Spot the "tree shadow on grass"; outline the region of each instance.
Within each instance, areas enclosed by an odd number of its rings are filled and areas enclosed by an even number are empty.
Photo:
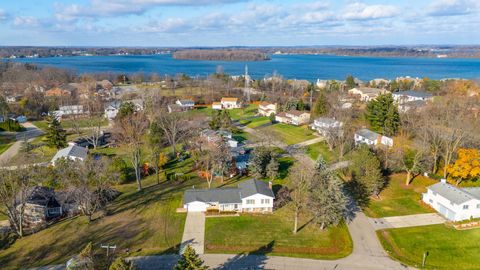
[[[246,253],[238,254],[228,259],[227,262],[223,263],[218,269],[224,270],[235,269],[245,270],[250,269],[265,269],[267,260],[268,259],[266,255],[272,252],[275,242],[274,240],[269,243],[265,245],[260,247],[256,250]]]

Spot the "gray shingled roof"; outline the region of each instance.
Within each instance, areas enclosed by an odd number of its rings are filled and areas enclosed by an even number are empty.
[[[274,198],[273,190],[269,189],[268,184],[262,181],[254,179],[245,181],[239,184],[238,188],[225,188],[203,189],[190,189],[185,191],[183,200],[184,204],[190,203],[196,201],[211,203],[217,202],[221,204],[234,203],[242,203],[241,199],[257,194],[260,194]]]
[[[239,184],[239,188],[241,189],[241,197],[244,198],[251,196],[255,194],[261,194],[267,196],[274,197],[273,191],[269,188],[269,186],[266,182],[254,179],[251,179],[246,181]]]
[[[408,90],[406,91],[402,91],[394,93],[396,95],[409,96],[423,98],[429,98],[433,97],[433,95],[427,92],[419,91]]]
[[[88,153],[88,149],[86,148],[75,145],[71,145],[67,147],[58,151],[53,158],[52,161],[53,162],[60,158],[65,158],[72,157],[84,159],[86,158]]]
[[[337,122],[338,121],[332,118],[324,117],[320,117],[314,120],[320,123],[324,123],[329,125],[333,124]]]
[[[232,203],[241,203],[240,193],[240,189],[236,188],[217,188],[213,189],[192,189],[185,191],[183,202],[188,203],[196,201],[205,202],[217,202],[221,204]]]
[[[378,137],[380,135],[370,130],[366,129],[362,129],[360,130],[359,130],[355,133],[357,134],[372,141],[376,141]]]
[[[473,199],[480,199],[480,188],[459,188],[449,184],[441,182],[432,185],[427,188],[439,194],[453,203],[458,204],[458,205],[464,203]]]

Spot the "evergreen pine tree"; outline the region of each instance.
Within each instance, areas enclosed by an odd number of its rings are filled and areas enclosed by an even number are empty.
[[[63,148],[67,146],[67,142],[66,137],[67,137],[66,132],[62,127],[60,123],[56,118],[57,117],[51,117],[48,122],[47,135],[46,134],[47,141],[47,145],[59,149]]]
[[[128,262],[123,258],[119,257],[110,265],[109,270],[134,270],[135,268],[133,264],[134,263]]]
[[[376,155],[372,152],[368,146],[362,145],[353,152],[351,159],[351,163],[352,177],[357,187],[355,187],[356,194],[354,194],[359,200],[363,200],[367,197],[371,195],[378,195],[381,190],[384,186],[385,182],[381,169],[381,165],[379,160]]]
[[[347,89],[345,90],[349,90],[355,88],[356,86],[355,80],[353,76],[352,75],[348,75],[350,76],[347,76],[346,81],[345,81]]]
[[[200,259],[193,248],[189,245],[185,248],[185,249],[179,260],[174,268],[174,270],[207,270],[208,268],[209,267],[205,266],[203,260]]]
[[[322,91],[315,102],[312,112],[312,117],[318,117],[326,115],[328,112],[328,105],[325,94]]]
[[[320,156],[315,167],[315,173],[311,181],[309,189],[308,205],[316,223],[319,224],[322,230],[326,227],[332,225],[337,225],[343,218],[347,205],[348,200],[343,191],[343,183],[333,171],[329,170],[324,159]]]
[[[396,105],[391,94],[379,95],[376,99],[369,101],[367,105],[367,110],[365,115],[371,126],[373,130],[387,136],[395,135],[400,125],[400,118],[398,110]]]

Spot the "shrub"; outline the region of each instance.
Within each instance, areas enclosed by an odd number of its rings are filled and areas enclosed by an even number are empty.
[[[0,123],[0,130],[8,131],[13,132],[19,132],[24,130],[25,128],[16,121],[9,119],[7,121]]]

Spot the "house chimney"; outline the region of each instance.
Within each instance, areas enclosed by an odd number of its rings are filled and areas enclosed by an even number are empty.
[[[268,186],[269,184],[269,189],[272,190],[272,181],[269,181]]]
[[[443,177],[440,181],[442,182],[440,183],[447,183],[446,179],[444,178]]]

